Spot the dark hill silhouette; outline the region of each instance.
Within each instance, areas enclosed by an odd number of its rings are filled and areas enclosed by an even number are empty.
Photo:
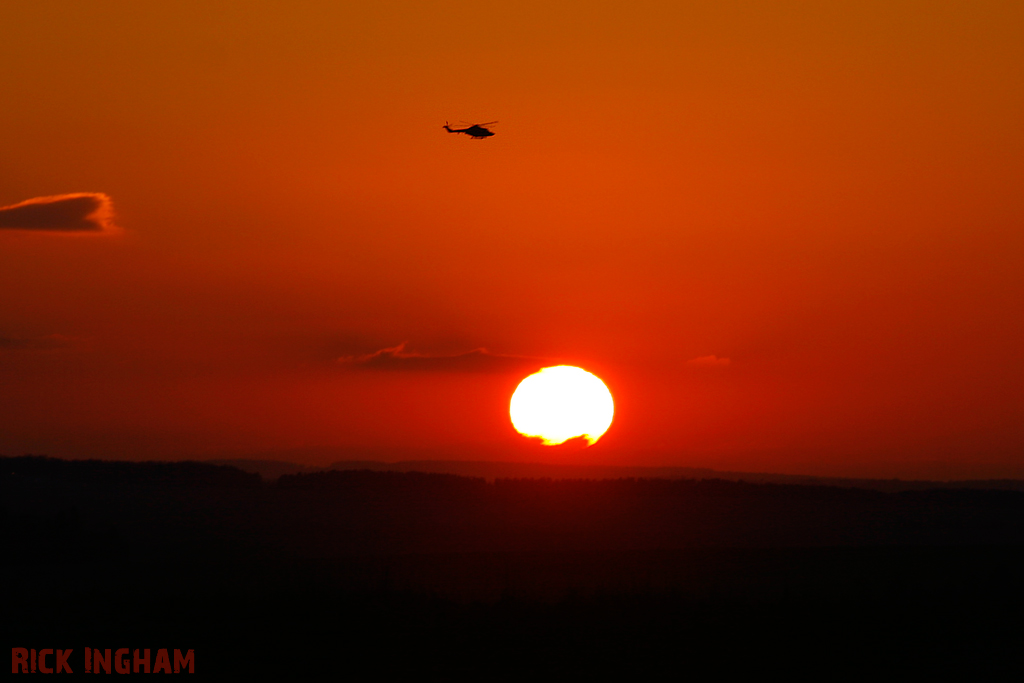
[[[692,479],[716,479],[754,483],[768,483],[859,488],[890,492],[944,488],[961,488],[1024,491],[1024,479],[1008,479],[909,480],[811,476],[757,472],[723,471],[705,468],[622,466],[562,465],[541,463],[468,460],[339,460],[326,467],[304,465],[291,461],[268,459],[239,459],[208,460],[212,464],[226,465],[259,474],[267,481],[273,481],[284,474],[308,473],[332,470],[362,470],[408,472],[432,472],[484,478],[490,481],[499,478],[587,479],[592,480],[629,478]],[[298,457],[304,453],[297,452],[290,454]]]
[[[8,476],[25,477],[72,482],[94,482],[106,484],[143,484],[225,486],[232,487],[254,487],[260,485],[260,477],[236,467],[189,461],[166,462],[162,461],[131,462],[127,461],[71,460],[28,455],[19,457],[1,457],[0,464]]]
[[[209,464],[233,467],[249,473],[257,474],[265,481],[276,481],[281,475],[322,471],[328,468],[313,467],[285,461],[275,460],[249,459],[217,459],[204,461]]]
[[[379,547],[399,552],[583,549],[655,549],[693,546],[770,547],[945,543],[1024,543],[1024,493],[1001,491],[937,490],[888,493],[850,488],[696,480],[633,479],[601,480],[499,479],[489,484],[482,479],[439,474],[356,471],[352,470],[281,476],[276,487],[283,492],[304,491],[309,509],[326,500],[317,514],[328,520],[338,513],[349,529],[359,528],[358,538],[372,537]],[[388,535],[390,529],[415,525],[419,532],[401,541]],[[392,525],[374,530],[377,510],[384,510]],[[331,538],[332,547],[340,551],[349,536],[340,532]]]
[[[497,678],[615,672],[642,677],[683,661],[692,675],[721,674],[724,661],[732,672],[797,671],[815,654],[829,653],[828,678],[891,669],[892,647],[912,653],[913,673],[956,673],[971,679],[998,678],[1010,670],[1022,630],[1016,617],[1024,603],[1024,586],[1019,579],[1024,553],[1024,492],[954,489],[887,492],[858,488],[698,479],[619,478],[599,480],[465,477],[447,473],[352,470],[284,474],[274,484],[232,467],[202,463],[129,463],[24,457],[0,459],[3,585],[11,587],[2,619],[6,639],[39,648],[61,639],[62,647],[196,647],[197,659],[219,676],[285,671],[291,676],[341,672],[364,678],[388,674],[446,678]]]

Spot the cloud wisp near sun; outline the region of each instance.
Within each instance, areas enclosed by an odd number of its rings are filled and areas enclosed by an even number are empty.
[[[410,351],[406,350],[407,342],[403,342],[393,347],[384,348],[368,354],[341,357],[337,359],[339,364],[354,369],[389,371],[454,372],[499,372],[516,370],[531,367],[538,367],[548,361],[541,358],[495,353],[481,347],[457,354],[433,354]]]

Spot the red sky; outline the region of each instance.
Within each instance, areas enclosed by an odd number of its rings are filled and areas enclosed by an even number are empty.
[[[549,456],[605,464],[650,464],[875,476],[1024,476],[1024,5],[1006,2],[518,2],[3,3],[0,49],[0,205],[74,193],[103,193],[111,199],[117,230],[18,229],[0,212],[0,453],[171,459],[320,446],[398,453],[407,447],[471,458],[540,458],[518,448],[506,407],[518,380],[543,363],[579,364],[604,378],[616,399],[616,421],[590,450]],[[393,354],[377,365],[344,361],[405,343],[404,353],[445,357],[485,348],[494,354],[422,361]],[[443,122],[500,120],[484,142],[444,133]]]

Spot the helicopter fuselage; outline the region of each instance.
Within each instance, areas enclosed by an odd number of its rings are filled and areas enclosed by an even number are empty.
[[[481,125],[475,125],[462,129],[454,129],[445,124],[444,128],[450,133],[462,133],[474,138],[481,139],[495,135],[496,134]]]

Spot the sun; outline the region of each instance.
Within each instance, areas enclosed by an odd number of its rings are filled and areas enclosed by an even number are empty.
[[[585,437],[591,446],[608,430],[613,418],[614,406],[611,394],[600,378],[578,367],[562,365],[544,368],[522,380],[510,400],[510,415],[514,428],[524,436],[541,438],[545,445],[557,445],[575,437]]]

